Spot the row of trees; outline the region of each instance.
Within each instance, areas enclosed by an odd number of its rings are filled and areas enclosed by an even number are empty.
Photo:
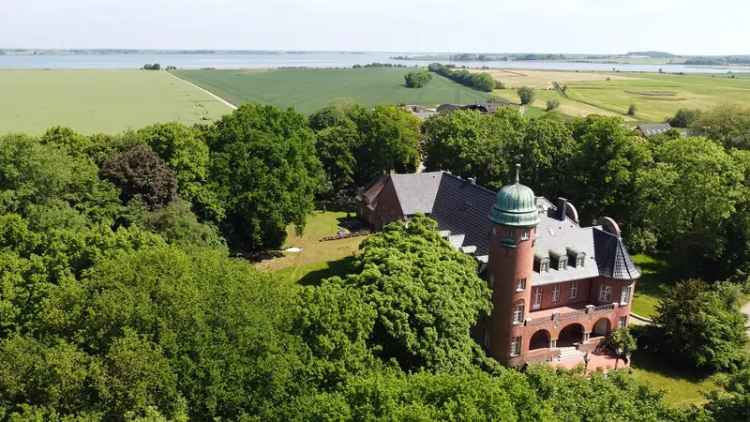
[[[469,71],[465,69],[456,70],[452,65],[445,65],[438,63],[433,63],[428,66],[429,71],[433,72],[450,79],[456,82],[480,91],[491,92],[495,89],[496,83],[493,77],[488,73],[484,72],[478,73]]]

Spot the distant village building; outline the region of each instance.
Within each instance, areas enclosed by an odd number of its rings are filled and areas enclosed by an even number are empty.
[[[649,137],[657,135],[662,134],[672,129],[671,125],[667,123],[651,123],[649,124],[643,123],[636,125],[636,131],[645,137]]]
[[[437,114],[436,109],[419,105],[404,105],[403,108],[410,113],[421,120],[425,120],[433,115]]]
[[[501,362],[513,366],[534,362],[545,362],[567,367],[586,363],[590,370],[600,367],[605,370],[615,366],[615,359],[602,350],[600,343],[612,330],[627,326],[635,284],[641,275],[624,246],[619,227],[612,219],[605,217],[594,227],[581,227],[575,206],[561,197],[554,204],[543,197],[536,197],[530,188],[516,181],[496,193],[475,183],[444,172],[426,172],[417,174],[389,174],[375,181],[361,196],[360,214],[376,230],[395,220],[406,220],[416,214],[424,214],[436,219],[442,234],[456,249],[476,257],[482,275],[492,290],[493,311],[488,319],[479,323],[473,333],[489,354]]]

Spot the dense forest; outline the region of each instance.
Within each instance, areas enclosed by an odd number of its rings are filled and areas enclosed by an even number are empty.
[[[750,266],[750,111],[727,107],[704,113],[689,113],[690,137],[672,133],[648,140],[635,135],[619,119],[596,116],[570,121],[547,118],[528,119],[509,108],[492,115],[462,110],[421,122],[399,107],[323,109],[308,118],[292,110],[246,104],[213,124],[190,127],[170,122],[116,135],[83,136],[65,128],[52,128],[42,136],[6,135],[0,142],[0,420],[323,420],[663,421],[732,421],[748,419],[750,376],[742,317],[734,307]],[[395,223],[364,241],[350,274],[309,286],[291,286],[253,268],[247,259],[282,246],[289,224],[304,230],[305,217],[319,204],[351,210],[357,189],[387,171],[413,172],[422,161],[428,169],[448,170],[496,190],[506,182],[514,162],[523,162],[523,182],[547,197],[565,196],[578,206],[584,222],[605,214],[621,222],[631,248],[664,255],[692,279],[661,304],[662,331],[640,333],[639,345],[685,356],[681,364],[732,373],[724,391],[708,397],[705,406],[677,409],[624,372],[591,375],[534,366],[522,371],[502,367],[487,356],[468,333],[477,320],[491,311],[490,293],[471,258],[453,249],[438,233],[435,221],[419,216],[406,225]],[[680,317],[686,312],[705,312],[709,317],[697,323]],[[704,330],[707,334],[687,344],[682,339]]]

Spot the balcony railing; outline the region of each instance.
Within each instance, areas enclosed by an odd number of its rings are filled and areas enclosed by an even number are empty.
[[[526,326],[535,326],[544,324],[550,321],[568,321],[577,319],[585,315],[593,315],[597,314],[608,313],[617,308],[618,304],[614,303],[609,304],[595,306],[593,305],[588,305],[581,309],[570,312],[559,313],[554,312],[543,317],[533,318],[533,311],[530,315],[532,318],[525,319],[524,324]]]

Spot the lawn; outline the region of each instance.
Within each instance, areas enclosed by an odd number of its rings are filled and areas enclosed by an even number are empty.
[[[666,360],[645,352],[636,352],[632,357],[631,365],[634,378],[648,385],[653,388],[664,392],[667,403],[676,406],[698,405],[705,402],[704,393],[720,388],[712,377],[707,377],[701,374],[685,370],[672,369]]]
[[[636,314],[647,317],[653,317],[656,312],[656,306],[660,298],[664,296],[671,285],[678,277],[669,267],[665,260],[646,255],[641,254],[633,256],[634,263],[641,269],[642,275],[636,287],[631,310]]]
[[[269,70],[181,70],[173,73],[206,89],[236,105],[251,102],[256,102],[283,107],[293,107],[298,111],[309,114],[327,105],[336,104],[360,104],[366,106],[385,104],[411,104],[434,105],[445,103],[469,103],[487,100],[489,95],[458,84],[443,77],[433,74],[433,79],[423,88],[408,88],[404,86],[404,75],[414,69],[392,68],[366,68],[362,69],[291,69]]]
[[[130,70],[1,70],[0,78],[0,133],[17,132],[40,134],[50,127],[58,125],[67,126],[83,133],[117,133],[129,129],[135,129],[158,122],[176,121],[188,124],[209,121],[231,111],[229,107],[203,91],[182,81],[166,72]]]
[[[275,272],[281,279],[292,283],[309,284],[317,284],[321,279],[336,275],[342,275],[350,272],[354,256],[358,250],[360,243],[367,237],[363,236],[322,242],[319,240],[326,236],[334,235],[338,232],[340,225],[346,218],[348,214],[341,212],[331,212],[317,211],[308,217],[305,228],[302,234],[298,236],[293,227],[288,228],[288,236],[283,249],[295,247],[300,248],[301,252],[284,252],[282,256],[260,262],[256,266],[262,270]]]

